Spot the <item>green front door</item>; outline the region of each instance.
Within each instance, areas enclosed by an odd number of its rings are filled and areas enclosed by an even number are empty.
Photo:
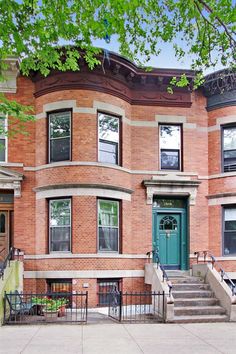
[[[161,264],[163,264],[166,268],[179,269],[181,268],[181,214],[177,213],[157,213],[156,218],[154,234],[154,238],[155,248],[158,252],[160,259]]]

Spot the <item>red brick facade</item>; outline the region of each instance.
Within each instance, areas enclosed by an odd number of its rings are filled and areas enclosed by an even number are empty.
[[[173,97],[157,86],[156,90],[161,92],[158,98],[152,99],[152,90],[145,95],[145,85],[152,85],[143,79],[140,103],[132,91],[138,91],[137,85],[123,82],[121,78],[114,78],[127,86],[127,92],[116,93],[98,81],[95,86],[76,87],[73,83],[56,87],[49,85],[44,79],[26,78],[19,76],[17,80],[17,93],[8,94],[9,98],[34,106],[37,121],[28,125],[28,137],[18,136],[8,141],[8,158],[6,163],[2,162],[2,167],[9,171],[21,173],[23,177],[20,196],[14,196],[14,222],[11,226],[11,245],[24,251],[25,290],[36,291],[45,291],[47,287],[46,279],[72,279],[73,290],[89,290],[90,307],[97,305],[98,279],[122,279],[122,290],[143,290],[148,289],[144,282],[144,265],[147,260],[146,253],[152,249],[152,205],[148,197],[149,189],[143,184],[145,180],[158,181],[150,197],[158,195],[155,188],[159,190],[161,196],[185,198],[187,205],[187,255],[190,260],[195,251],[208,249],[217,256],[228,271],[236,272],[236,256],[228,257],[222,253],[222,206],[236,204],[236,173],[222,173],[221,125],[232,123],[236,123],[236,107],[232,105],[207,111],[207,100],[200,89],[190,95],[184,88]],[[48,162],[48,113],[69,108],[72,112],[71,139],[71,161]],[[56,198],[71,198],[71,252],[49,252],[49,201]],[[120,201],[119,236],[119,253],[103,253],[98,250],[98,198],[114,199]],[[120,117],[121,123],[120,145],[121,157],[120,166],[98,162],[98,111]],[[164,171],[160,169],[159,146],[159,123],[180,124],[182,128],[182,171]],[[198,181],[200,186],[183,187],[184,181]],[[171,190],[163,188],[164,179],[172,183]],[[113,82],[110,73],[104,73],[102,79]],[[56,74],[47,80],[57,80]],[[120,94],[130,96],[126,101]],[[181,191],[176,181],[180,181]]]

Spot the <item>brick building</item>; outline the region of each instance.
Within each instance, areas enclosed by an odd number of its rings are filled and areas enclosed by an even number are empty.
[[[53,72],[45,78],[35,72],[28,79],[18,73],[16,62],[11,58],[8,75],[9,81],[0,88],[10,98],[34,107],[37,122],[28,124],[29,136],[11,139],[1,136],[1,143],[6,147],[0,151],[0,248],[18,247],[24,254],[24,287],[26,291],[55,291],[60,287],[79,291],[88,290],[90,307],[102,302],[97,294],[106,286],[114,283],[124,290],[137,290],[150,289],[144,282],[144,266],[147,259],[146,252],[158,248],[162,264],[169,268],[186,270],[190,268],[194,252],[208,249],[221,261],[227,271],[236,279],[236,84],[235,75],[227,71],[217,72],[207,77],[205,86],[193,92],[185,88],[176,88],[172,95],[166,91],[170,78],[185,73],[191,79],[194,72],[170,69],[156,69],[151,72],[146,72],[118,55],[110,54],[110,61],[90,72],[81,58],[81,72]]]

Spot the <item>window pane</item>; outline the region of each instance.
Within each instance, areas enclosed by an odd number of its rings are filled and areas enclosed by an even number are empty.
[[[102,141],[100,139],[100,146],[99,157],[100,161],[109,163],[116,164],[118,163],[118,145],[119,144],[110,142]]]
[[[179,150],[175,151],[167,150],[161,150],[161,168],[164,169],[170,169],[179,170]]]
[[[118,228],[103,227],[99,227],[99,250],[102,251],[114,251],[118,252]]]
[[[61,113],[56,113],[50,114],[49,119],[50,123],[50,138],[59,138],[66,137],[70,136],[70,112],[59,112]]]
[[[5,139],[0,139],[0,161],[5,161]]]
[[[236,127],[233,127],[229,128],[224,128],[223,132],[224,140],[224,150],[231,150],[236,149]]]
[[[224,151],[224,172],[236,171],[236,150],[227,150],[229,151]]]
[[[99,113],[99,139],[102,139],[113,142],[119,142],[119,118]]]
[[[236,232],[229,232],[225,231],[224,236],[224,255],[236,254]]]
[[[181,127],[179,126],[164,125],[160,125],[160,148],[163,149],[180,149],[180,137]]]
[[[51,251],[70,251],[70,227],[52,227],[51,230]]]
[[[50,162],[55,162],[59,161],[70,160],[70,138],[64,138],[60,139],[52,139],[50,142]]]
[[[226,208],[224,209],[225,213],[225,221],[236,220],[236,208]]]
[[[58,200],[50,201],[50,226],[60,226],[69,225],[70,227],[70,200],[66,199],[68,200]]]
[[[117,226],[118,228],[118,202],[112,201],[99,200],[99,225],[104,226]]]

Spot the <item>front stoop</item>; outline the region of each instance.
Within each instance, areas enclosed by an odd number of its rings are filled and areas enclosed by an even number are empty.
[[[171,276],[169,277],[171,282],[173,286],[172,290],[172,294],[174,299],[174,323],[191,323],[214,322],[225,322],[229,321],[229,317],[228,317],[224,308],[220,304],[218,299],[214,295],[209,285],[205,283],[198,277],[189,276],[183,275],[185,276],[176,276],[178,277]]]

